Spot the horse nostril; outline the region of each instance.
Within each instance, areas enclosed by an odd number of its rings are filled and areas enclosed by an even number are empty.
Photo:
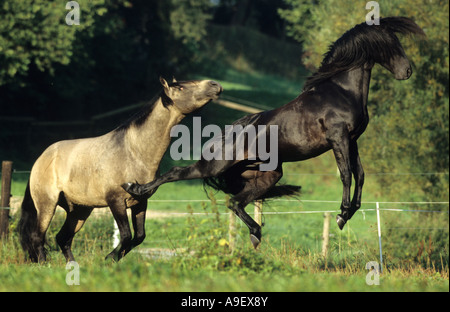
[[[409,68],[408,68],[406,73],[408,78],[409,77],[412,75],[412,71],[411,67]]]
[[[223,91],[223,87],[217,82],[211,80],[210,82],[209,80],[209,85],[212,87],[217,87],[219,88],[219,92],[222,92]]]

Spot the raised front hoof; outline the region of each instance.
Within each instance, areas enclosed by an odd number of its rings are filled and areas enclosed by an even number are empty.
[[[343,229],[346,223],[346,221],[341,214],[338,214],[336,217],[336,221],[341,231]]]
[[[125,191],[134,196],[139,197],[144,195],[145,194],[141,194],[140,184],[134,183],[129,182],[121,185],[121,186]]]
[[[255,235],[251,234],[250,233],[250,238],[254,248],[257,249],[257,247],[258,247],[260,243],[260,239],[258,239]]]

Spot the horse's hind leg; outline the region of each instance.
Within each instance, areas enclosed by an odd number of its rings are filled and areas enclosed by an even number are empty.
[[[247,205],[254,200],[260,198],[279,181],[282,176],[281,168],[276,171],[261,172],[259,171],[255,172],[255,178],[251,179],[248,179],[242,191],[233,197],[230,201],[230,209],[246,224],[250,231],[250,238],[255,250],[261,242],[261,226],[252,219],[244,210]]]
[[[241,193],[237,196],[233,197],[230,201],[230,208],[244,223],[249,228],[251,241],[255,249],[259,246],[261,239],[261,226],[257,223],[246,213],[245,208],[252,200],[247,200],[251,196],[251,192],[247,192],[245,193]],[[244,197],[247,197],[241,201],[239,200]]]
[[[65,222],[59,232],[56,236],[56,240],[62,251],[65,257],[67,262],[75,260],[71,251],[71,247],[74,235],[80,230],[91,213],[93,208],[78,206],[74,206],[73,209],[67,209],[67,216]]]
[[[198,179],[216,176],[233,165],[233,161],[223,160],[206,161],[202,158],[201,160],[191,165],[184,167],[173,167],[166,173],[152,181],[146,184],[141,185],[136,183],[126,183],[122,185],[122,188],[129,193],[136,196],[142,196],[152,194],[156,188],[165,183],[182,180]]]
[[[47,196],[42,196],[36,200],[34,200],[36,205],[37,217],[36,231],[31,237],[33,249],[33,255],[30,254],[30,258],[35,262],[45,262],[47,252],[45,248],[45,242],[46,244],[45,236],[56,209],[57,203],[57,199],[54,200]]]

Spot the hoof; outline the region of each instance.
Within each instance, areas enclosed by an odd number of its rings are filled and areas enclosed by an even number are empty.
[[[259,247],[260,241],[255,235],[251,234],[250,234],[250,238],[254,248],[257,249],[258,245]]]
[[[336,217],[336,221],[341,231],[343,229],[346,223],[346,220],[341,216],[343,215],[338,214]]]
[[[129,183],[125,183],[120,186],[126,191],[129,192],[133,184],[134,183],[127,182]]]
[[[143,194],[142,194],[140,185],[136,183],[133,183],[129,182],[121,185],[122,188],[127,192],[135,197],[140,197],[145,195]]]
[[[118,262],[117,255],[113,252],[112,252],[105,257],[105,261],[109,261],[114,263]]]

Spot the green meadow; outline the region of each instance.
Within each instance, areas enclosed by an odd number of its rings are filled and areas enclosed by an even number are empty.
[[[448,219],[432,218],[425,225],[413,213],[381,211],[383,241],[383,272],[379,277],[379,285],[372,285],[366,280],[372,271],[365,268],[369,261],[379,262],[377,226],[374,201],[384,201],[377,185],[369,175],[367,179],[363,201],[367,202],[341,232],[334,221],[335,212],[331,213],[328,254],[325,258],[321,253],[324,218],[324,211],[338,211],[341,192],[341,184],[331,154],[326,154],[317,159],[298,164],[286,164],[284,182],[302,185],[301,197],[268,201],[263,204],[263,241],[256,251],[250,243],[247,227],[238,219],[234,239],[229,236],[229,212],[225,206],[226,196],[221,193],[205,192],[200,182],[177,182],[163,185],[149,201],[146,240],[117,264],[103,259],[113,249],[114,221],[108,209],[100,209],[90,217],[83,229],[75,236],[73,250],[80,269],[78,285],[67,285],[66,280],[71,271],[55,243],[55,236],[64,222],[65,211],[58,209],[47,235],[50,260],[42,264],[32,264],[25,261],[15,230],[20,213],[13,213],[10,238],[2,242],[0,260],[0,291],[187,291],[267,291],[272,292],[337,291],[448,291],[448,250],[437,242],[428,242],[433,232],[445,232],[448,240]],[[419,227],[433,227],[418,237],[416,243],[399,254],[397,242],[406,236],[414,238]],[[13,196],[21,196],[26,184],[23,178],[14,179]],[[298,174],[300,166],[317,170],[305,169],[303,174]],[[405,229],[401,222],[408,222],[409,229]],[[253,208],[250,204],[246,210],[253,214]],[[392,235],[392,227],[396,227],[396,235]],[[229,245],[233,239],[234,249]],[[321,163],[328,166],[314,166]]]

